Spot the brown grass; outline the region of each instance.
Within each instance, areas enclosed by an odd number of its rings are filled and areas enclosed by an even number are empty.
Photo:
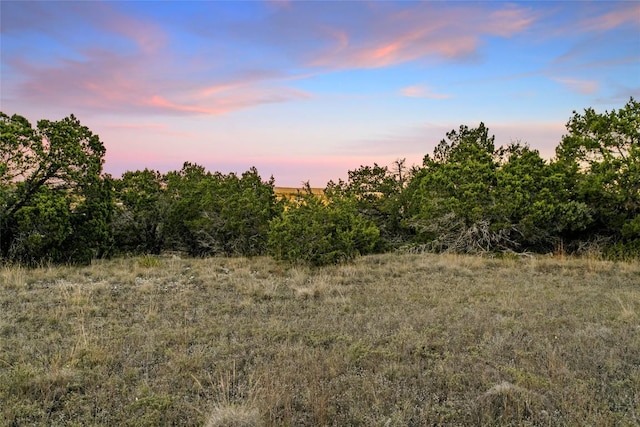
[[[287,198],[295,198],[301,194],[305,194],[306,190],[304,188],[288,187],[275,187],[274,192],[276,196],[282,198],[282,197]],[[319,196],[324,196],[324,188],[311,188],[312,194]]]
[[[366,426],[489,425],[636,425],[640,419],[640,265],[585,259],[542,257],[495,259],[449,255],[386,255],[362,257],[353,264],[320,269],[292,267],[268,259],[147,257],[98,262],[88,267],[1,268],[0,278],[0,425],[126,425],[284,426],[362,425]]]

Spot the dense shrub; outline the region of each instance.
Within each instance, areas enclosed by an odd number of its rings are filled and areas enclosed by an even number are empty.
[[[379,237],[379,230],[372,222],[363,218],[357,211],[355,205],[346,200],[342,202],[326,202],[309,192],[298,200],[291,202],[282,215],[271,221],[268,237],[268,243],[269,253],[279,260],[307,262],[316,266],[340,263],[352,259],[356,256],[372,252]]]

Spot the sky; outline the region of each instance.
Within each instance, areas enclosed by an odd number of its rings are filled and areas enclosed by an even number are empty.
[[[72,114],[99,136],[106,148],[104,171],[118,177],[124,172],[149,168],[164,172],[180,169],[186,160],[223,173],[241,173],[255,165],[264,180],[273,175],[277,186],[298,186],[307,181],[314,187],[324,187],[328,180],[346,179],[348,171],[364,165],[390,165],[403,158],[407,165],[418,165],[451,130],[484,122],[500,146],[519,141],[539,150],[543,158],[552,158],[573,112],[590,107],[602,112],[623,107],[630,97],[640,98],[640,1],[537,1],[533,2],[459,1],[394,2],[390,1],[117,1],[18,1],[0,1],[0,111],[24,116],[34,125],[39,119],[58,120]]]

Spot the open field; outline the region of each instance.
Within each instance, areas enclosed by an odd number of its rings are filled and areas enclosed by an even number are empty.
[[[294,197],[300,194],[305,194],[305,188],[287,187],[275,187],[274,190],[275,195],[279,197],[288,197],[286,198]],[[324,188],[310,188],[312,193],[318,196],[324,196]]]
[[[454,256],[385,254],[360,258],[353,264],[316,270],[279,264],[267,258],[248,259],[232,258],[191,259],[141,257],[100,262],[88,267],[0,268],[0,425],[126,425],[287,426],[561,425],[624,426],[640,423],[640,265],[591,260],[544,258],[500,259]]]

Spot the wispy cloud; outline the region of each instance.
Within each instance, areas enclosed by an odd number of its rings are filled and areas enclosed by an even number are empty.
[[[416,85],[412,86],[409,86],[401,89],[400,92],[403,96],[415,98],[424,98],[441,100],[453,97],[449,94],[437,93],[432,92],[431,88],[427,86],[421,85]]]
[[[127,114],[219,115],[268,103],[278,103],[309,98],[311,94],[292,87],[287,82],[302,76],[339,69],[362,69],[394,66],[409,61],[420,61],[434,58],[447,61],[476,59],[484,36],[508,37],[526,30],[537,17],[529,9],[515,5],[460,5],[445,7],[436,3],[399,4],[375,3],[330,3],[278,2],[266,5],[270,12],[248,23],[236,17],[230,22],[223,22],[224,15],[217,13],[217,4],[198,5],[203,12],[189,17],[195,21],[173,22],[172,33],[151,14],[132,13],[134,9],[122,7],[122,3],[29,3],[10,5],[8,11],[18,19],[3,19],[3,33],[20,34],[31,31],[52,39],[65,46],[65,50],[40,62],[37,56],[14,56],[5,62],[17,76],[9,96],[31,102],[61,107]],[[449,96],[416,86],[403,89],[404,96],[444,99]],[[79,24],[87,36],[80,39],[72,28]],[[188,53],[174,47],[187,45]],[[190,45],[182,44],[187,35]],[[230,53],[228,46],[239,46]],[[218,48],[221,38],[225,47]],[[262,7],[251,3],[246,7]]]
[[[315,66],[344,69],[349,68],[374,68],[391,66],[405,62],[430,58],[440,58],[446,60],[456,60],[475,57],[484,36],[508,37],[526,30],[536,20],[536,15],[525,8],[509,5],[493,11],[477,6],[462,6],[443,8],[431,3],[421,3],[394,13],[383,8],[375,9],[375,13],[363,14],[356,23],[347,29],[336,27],[325,31],[329,36],[328,45],[316,52],[309,62],[310,66]]]
[[[554,78],[554,80],[565,85],[568,89],[581,94],[587,95],[591,95],[597,92],[599,88],[599,83],[594,80],[586,80],[570,78]]]
[[[638,26],[640,26],[640,4],[636,2],[623,2],[618,4],[617,3],[615,10],[610,10],[592,17],[587,18],[579,23],[578,26],[582,31],[606,31],[629,24],[635,26],[637,31]]]

